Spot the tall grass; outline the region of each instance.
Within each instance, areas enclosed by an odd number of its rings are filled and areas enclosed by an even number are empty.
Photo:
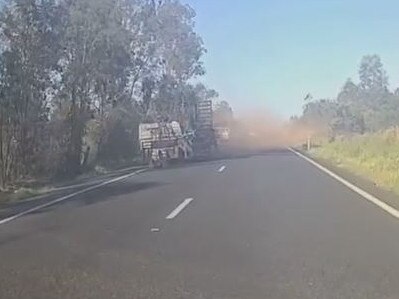
[[[393,128],[386,131],[358,136],[342,137],[333,142],[325,143],[315,151],[316,156],[333,161],[341,166],[361,175],[365,176],[369,178],[379,185],[393,190],[399,194],[399,128]]]

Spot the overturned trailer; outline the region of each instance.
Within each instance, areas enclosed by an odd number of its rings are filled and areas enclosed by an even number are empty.
[[[183,133],[178,122],[173,121],[168,123],[163,122],[153,123],[142,123],[139,127],[139,138],[142,155],[144,161],[155,167],[162,167],[169,162],[175,160],[184,160],[190,158],[193,154],[192,143],[189,136]]]
[[[190,131],[183,132],[179,122],[174,121],[170,122],[142,123],[139,127],[139,135],[140,147],[144,161],[155,167],[162,167],[169,162],[176,160],[183,161],[189,159],[208,159],[214,154],[217,148],[217,141],[215,131],[213,127],[213,120],[212,101],[208,100],[198,101],[196,108],[195,118]]]

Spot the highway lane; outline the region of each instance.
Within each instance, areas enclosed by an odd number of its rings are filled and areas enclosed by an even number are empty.
[[[148,172],[85,194],[58,205],[0,226],[0,298],[399,298],[399,222],[308,163],[288,151],[276,151],[262,155],[239,159],[196,164],[185,167]],[[167,219],[177,208],[179,213]]]

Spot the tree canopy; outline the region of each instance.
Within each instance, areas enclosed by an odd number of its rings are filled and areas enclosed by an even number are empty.
[[[176,0],[8,0],[0,7],[0,36],[1,40],[0,57],[0,186],[27,176],[66,174],[73,175],[83,170],[91,160],[120,158],[130,156],[137,150],[137,126],[142,121],[155,121],[161,119],[179,120],[189,127],[196,101],[208,97],[211,92],[203,84],[194,85],[191,80],[206,73],[201,59],[206,50],[202,40],[195,30],[195,12],[191,7]]]
[[[316,100],[305,103],[302,116],[299,120],[310,125],[329,132],[330,134],[361,133],[380,130],[392,126],[399,125],[399,95],[397,91],[389,91],[388,76],[378,55],[366,55],[361,60],[359,68],[359,83],[355,84],[350,78],[346,81],[335,99],[324,100]]]
[[[215,124],[221,126],[226,127],[230,127],[234,119],[233,109],[231,108],[230,104],[226,101],[222,101],[218,103],[216,103],[214,111],[214,118]]]

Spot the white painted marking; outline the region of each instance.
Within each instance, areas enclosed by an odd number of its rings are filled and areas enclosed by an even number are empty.
[[[222,165],[224,166],[221,166],[218,170],[219,173],[225,172],[224,171],[226,168],[226,166]]]
[[[67,195],[51,201],[47,203],[40,205],[14,215],[10,217],[4,219],[0,221],[0,225],[10,222],[28,214],[32,213],[45,208],[56,204],[72,198],[78,195],[84,194],[85,193],[102,187],[125,179],[133,176],[145,171],[147,169],[142,169],[132,173],[115,178],[90,187],[84,189]]]
[[[399,219],[399,211],[376,197],[372,195],[360,188],[349,182],[343,178],[313,160],[297,151],[289,147],[289,150],[313,165],[327,174],[353,191],[372,203],[379,207],[394,217]]]
[[[73,188],[83,187],[92,184],[96,184],[94,183],[98,182],[102,180],[97,180],[99,181],[89,182],[78,184],[65,186],[52,188],[50,190],[51,192],[56,191],[61,191],[69,189],[75,189]]]
[[[160,229],[158,228],[153,228],[152,227],[151,232],[160,232]]]
[[[170,220],[175,218],[185,207],[193,201],[193,198],[187,198],[174,210],[166,217],[166,219]]]

